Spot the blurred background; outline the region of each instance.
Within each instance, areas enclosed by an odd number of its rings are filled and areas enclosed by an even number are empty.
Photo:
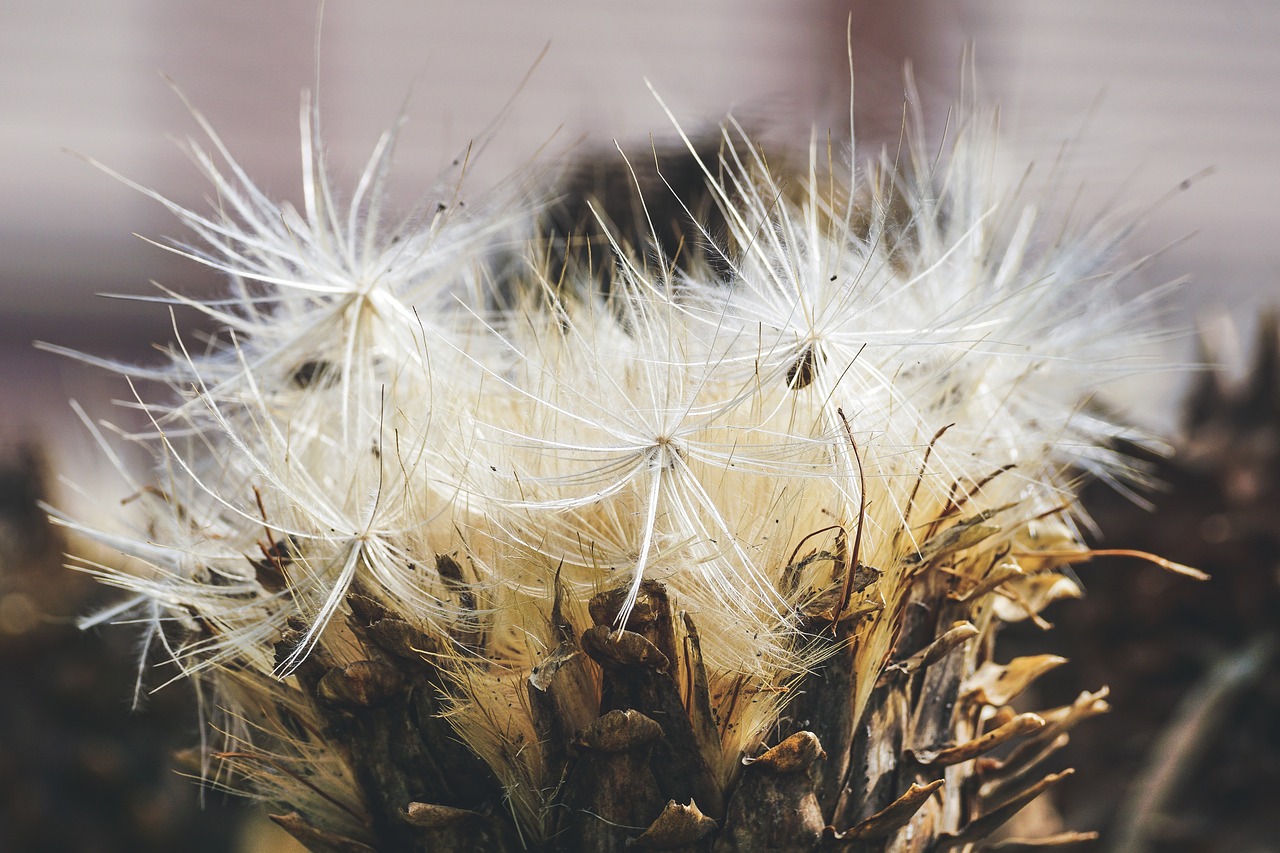
[[[76,635],[68,620],[102,600],[102,593],[59,567],[62,544],[30,507],[38,494],[90,514],[93,502],[59,484],[65,474],[104,506],[124,496],[99,463],[66,400],[103,415],[126,390],[110,376],[31,348],[33,339],[136,360],[173,333],[163,308],[100,298],[95,293],[152,294],[148,279],[194,294],[218,287],[216,276],[134,237],[180,236],[163,208],[68,152],[81,152],[180,203],[202,209],[209,189],[175,142],[200,131],[162,73],[209,119],[249,174],[274,198],[300,199],[298,116],[301,90],[318,87],[336,184],[350,186],[380,133],[404,111],[410,120],[399,150],[393,201],[410,208],[473,139],[484,143],[467,185],[474,194],[522,167],[539,147],[552,159],[671,138],[670,125],[644,83],[648,79],[689,131],[712,127],[729,111],[781,144],[806,141],[812,128],[841,135],[848,126],[847,23],[851,21],[859,143],[896,145],[902,121],[904,62],[911,61],[925,116],[938,132],[960,87],[963,52],[972,44],[982,100],[1001,104],[1007,160],[1049,171],[1067,143],[1066,178],[1084,212],[1114,203],[1149,220],[1132,245],[1134,256],[1159,252],[1133,283],[1134,288],[1187,278],[1170,324],[1206,329],[1231,378],[1250,363],[1260,310],[1280,303],[1280,6],[1268,0],[1150,0],[1017,4],[987,0],[879,3],[830,0],[688,0],[446,3],[402,0],[329,0],[316,60],[317,0],[97,0],[5,0],[0,6],[0,491],[0,849],[166,850],[197,821],[212,850],[247,849],[256,837],[217,796],[199,813],[194,786],[174,773],[165,756],[194,738],[196,720],[179,687],[162,693],[143,717],[129,714],[129,640]],[[1187,431],[1185,380],[1143,384],[1141,405],[1152,424]],[[1182,694],[1173,688],[1158,701],[1165,715],[1135,720],[1127,770],[1108,791],[1124,791]],[[1274,596],[1280,558],[1266,538],[1250,552],[1254,602]],[[1207,651],[1180,675],[1188,691],[1215,665]],[[1248,471],[1279,459],[1274,428]],[[1165,827],[1167,849],[1256,849],[1199,846]],[[1196,359],[1192,334],[1167,350],[1169,360]],[[1113,818],[1087,801],[1074,812],[1099,827]],[[1265,510],[1258,525],[1280,530],[1280,518]],[[1212,623],[1199,647],[1218,648]],[[1224,656],[1250,639],[1218,643]],[[1275,490],[1247,491],[1254,504]],[[1096,757],[1116,745],[1091,744]]]

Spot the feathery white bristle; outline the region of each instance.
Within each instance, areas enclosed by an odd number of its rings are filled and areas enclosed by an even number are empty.
[[[1044,242],[1037,210],[1005,192],[993,172],[993,122],[979,112],[963,119],[947,158],[935,162],[916,149],[901,172],[887,156],[845,176],[827,174],[814,149],[808,170],[789,183],[771,172],[739,124],[725,124],[721,162],[703,164],[711,195],[728,227],[719,249],[729,280],[696,262],[682,267],[631,253],[617,234],[607,294],[589,269],[553,271],[524,192],[463,209],[447,204],[385,229],[386,181],[397,130],[384,135],[345,206],[331,188],[311,106],[302,107],[303,210],[275,203],[255,187],[198,113],[219,159],[191,146],[219,201],[211,215],[193,212],[138,186],[173,212],[196,239],[171,249],[230,276],[230,295],[203,303],[166,290],[167,300],[200,310],[224,330],[199,354],[177,339],[163,368],[112,367],[139,380],[167,382],[169,399],[143,403],[152,428],[133,438],[155,454],[153,486],[139,490],[147,529],[123,533],[74,528],[145,563],[141,574],[95,570],[148,603],[163,643],[169,622],[186,627],[167,651],[182,673],[225,681],[226,701],[291,673],[338,635],[350,592],[359,589],[429,636],[452,637],[459,663],[453,710],[462,737],[495,767],[523,821],[536,821],[543,784],[536,750],[512,759],[506,738],[534,738],[522,685],[556,643],[545,631],[552,600],[565,593],[578,630],[594,592],[627,589],[614,628],[625,627],[644,580],[660,580],[699,627],[713,695],[735,699],[722,724],[728,778],[739,755],[777,721],[788,685],[817,661],[805,614],[839,591],[855,559],[882,572],[891,591],[959,513],[1017,530],[1070,499],[1064,482],[1070,467],[1120,481],[1129,474],[1111,442],[1133,435],[1087,405],[1102,380],[1132,372],[1136,313],[1118,305],[1110,225]],[[884,655],[888,638],[869,628],[858,654]],[[294,644],[278,661],[275,645],[286,634]],[[447,554],[459,577],[436,565]]]

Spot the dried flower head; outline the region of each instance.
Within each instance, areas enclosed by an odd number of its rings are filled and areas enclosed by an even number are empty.
[[[805,168],[779,175],[731,120],[713,157],[688,147],[721,230],[687,223],[699,251],[663,257],[656,227],[598,221],[594,255],[566,251],[531,192],[505,191],[465,208],[449,192],[394,226],[384,212],[393,131],[383,139],[346,203],[331,186],[311,107],[303,106],[304,209],[275,203],[254,186],[203,119],[214,153],[192,146],[219,199],[208,215],[159,199],[196,237],[171,249],[230,276],[226,297],[202,302],[166,291],[166,298],[205,313],[221,331],[198,351],[177,338],[163,366],[114,369],[168,390],[139,398],[151,428],[122,437],[150,450],[156,464],[133,488],[146,517],[133,533],[78,529],[137,559],[144,570],[96,570],[135,597],[92,621],[141,621],[171,675],[195,680],[217,737],[204,758],[211,778],[286,807],[277,820],[315,849],[622,849],[814,849],[878,838],[975,841],[1054,780],[1028,780],[1027,771],[1072,723],[1105,707],[1101,693],[1043,715],[1013,714],[1007,702],[1053,661],[991,662],[994,628],[1077,590],[1056,568],[1087,555],[1073,524],[1073,484],[1082,472],[1121,482],[1133,476],[1113,441],[1136,436],[1091,401],[1105,381],[1133,373],[1149,304],[1121,302],[1115,286],[1130,269],[1114,255],[1120,234],[1109,224],[1051,230],[999,180],[992,115],[967,107],[943,158],[931,157],[918,135],[906,151],[841,166],[816,144]],[[1017,738],[1022,749],[1002,763],[977,756]]]

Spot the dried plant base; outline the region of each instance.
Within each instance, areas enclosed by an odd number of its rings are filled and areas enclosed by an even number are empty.
[[[891,613],[877,612],[875,619],[896,618],[898,640],[880,667],[861,715],[854,719],[857,682],[855,640],[865,614],[850,612],[836,625],[816,623],[809,628],[830,645],[830,656],[797,684],[773,746],[741,760],[742,767],[725,783],[715,768],[726,766],[694,618],[675,611],[663,584],[646,580],[624,628],[615,627],[626,590],[603,592],[589,602],[593,626],[575,636],[556,603],[552,616],[562,643],[528,678],[527,695],[541,743],[546,779],[558,780],[548,800],[545,838],[519,833],[501,786],[485,762],[462,744],[447,715],[451,679],[432,662],[452,659],[434,653],[446,639],[428,637],[360,593],[348,595],[349,628],[367,658],[341,665],[319,649],[295,672],[327,747],[342,755],[363,801],[358,838],[326,826],[326,815],[291,812],[274,818],[303,844],[316,851],[595,851],[654,850],[723,853],[742,851],[911,851],[966,849],[985,841],[1015,813],[1067,775],[1035,772],[1043,760],[1061,746],[1071,725],[1105,709],[1104,694],[1085,694],[1075,705],[1039,713],[1014,714],[1005,703],[1060,660],[1017,659],[1002,667],[991,661],[995,620],[987,596],[948,596],[954,577],[931,571]],[[1049,846],[1081,838],[1066,835],[1043,840]],[[279,648],[283,658],[296,638],[286,637]],[[1012,744],[1001,761],[987,755]],[[584,724],[583,708],[596,709]]]

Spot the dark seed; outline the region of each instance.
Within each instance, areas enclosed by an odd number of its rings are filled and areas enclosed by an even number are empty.
[[[292,380],[298,388],[307,388],[319,380],[323,379],[330,371],[332,367],[331,363],[323,360],[308,360],[299,366],[292,375]]]
[[[795,391],[804,388],[813,382],[820,361],[822,357],[812,346],[806,346],[800,353],[795,361],[787,371],[786,378],[788,387]]]

